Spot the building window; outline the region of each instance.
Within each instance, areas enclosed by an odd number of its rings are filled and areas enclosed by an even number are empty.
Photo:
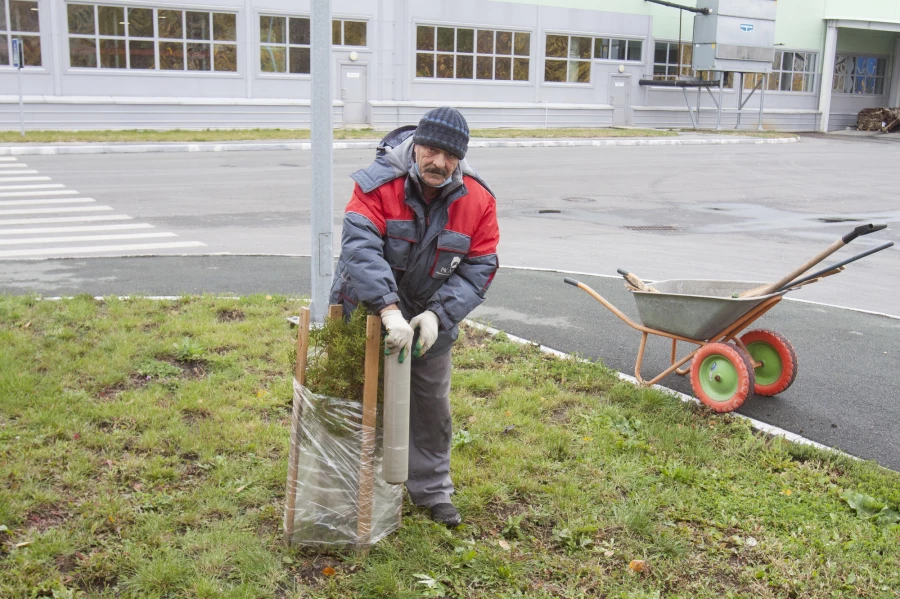
[[[681,55],[681,73],[678,72],[679,58],[679,43],[673,42],[656,41],[654,47],[653,80],[676,80],[680,78],[697,78],[718,81],[719,77],[718,72],[710,71],[694,71],[692,67],[692,54],[693,46],[691,42],[685,42],[680,45]],[[733,83],[733,73],[726,73],[725,87],[731,87]]]
[[[367,23],[364,21],[340,20],[336,19],[332,23],[332,30],[333,44],[340,46],[367,46]]]
[[[545,57],[545,69],[544,82],[551,82],[590,83],[591,65],[593,38],[589,37],[558,35],[547,34],[546,38]]]
[[[692,67],[692,43],[682,43],[680,47],[681,53],[680,60],[681,70],[679,74],[679,44],[675,42],[664,42],[656,41],[654,49],[653,80],[674,80],[684,77],[695,77]]]
[[[772,65],[773,71],[768,77],[767,90],[774,91],[813,92],[815,88],[815,81],[817,61],[817,53],[786,51],[776,50]],[[747,77],[745,77],[745,88],[748,86]]]
[[[595,38],[594,43],[594,58],[601,60],[634,61],[642,61],[643,40],[635,40],[611,38]]]
[[[530,60],[530,33],[458,27],[443,27],[419,25],[417,29],[416,46],[416,77],[422,78],[491,80],[498,81],[528,81]]]
[[[143,70],[208,71],[233,72],[237,70],[236,17],[235,13],[225,13],[84,4],[67,4],[70,63],[71,67]]]
[[[310,74],[310,18],[302,18],[275,16],[260,16],[260,23],[260,62],[262,72],[305,74]]]
[[[42,63],[39,21],[39,11],[37,1],[29,0],[0,0],[0,66],[11,66],[13,61],[11,53],[12,39],[17,38],[22,39],[24,59],[24,66],[40,67]]]
[[[868,56],[836,55],[833,90],[837,93],[868,95],[883,95],[884,87],[886,67],[886,59]]]

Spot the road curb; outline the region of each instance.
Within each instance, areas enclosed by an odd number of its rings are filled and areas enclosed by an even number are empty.
[[[311,149],[311,142],[266,142],[254,143],[249,143],[121,144],[44,145],[38,146],[24,145],[0,146],[0,156],[55,155],[109,154],[218,152],[241,151],[306,151]],[[560,147],[654,146],[746,145],[768,145],[800,142],[798,137],[776,138],[758,138],[734,136],[705,139],[690,138],[686,139],[669,138],[649,139],[645,138],[603,139],[564,139],[542,140],[513,139],[481,140],[475,139],[470,141],[469,148],[535,148]],[[376,149],[378,142],[373,140],[354,142],[334,142],[333,150],[360,149]]]
[[[855,460],[861,460],[861,458],[854,456],[843,451],[820,443],[784,429],[735,412],[728,413],[733,417],[746,420],[754,429],[774,437],[779,437],[796,444],[809,446]],[[523,345],[535,345],[543,353],[565,359],[576,359],[574,356],[520,337],[515,336],[467,318],[464,322],[472,327],[486,332],[493,336],[503,332],[510,341]],[[699,400],[691,396],[658,384],[649,387],[674,396],[682,402],[700,404]],[[636,387],[640,386],[636,378],[618,371],[614,371],[619,379],[630,383]]]

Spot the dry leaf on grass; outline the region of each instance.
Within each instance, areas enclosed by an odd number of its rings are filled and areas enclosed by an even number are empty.
[[[628,566],[629,570],[634,573],[640,573],[645,572],[647,568],[647,563],[643,560],[632,560]]]

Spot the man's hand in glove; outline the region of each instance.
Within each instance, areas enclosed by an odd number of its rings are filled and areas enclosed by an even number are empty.
[[[385,341],[385,355],[393,354],[399,351],[399,357],[398,361],[402,363],[410,353],[414,333],[413,329],[410,325],[403,317],[399,309],[390,306],[381,312],[381,316],[382,322],[388,332]]]
[[[419,337],[413,354],[416,358],[423,355],[430,349],[437,339],[439,326],[439,321],[437,315],[431,311],[426,311],[411,319],[410,324],[412,329],[419,328]]]

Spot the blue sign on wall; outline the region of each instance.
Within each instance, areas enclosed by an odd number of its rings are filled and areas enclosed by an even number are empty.
[[[753,31],[755,25],[751,24],[740,24],[740,29],[745,32],[749,32]]]
[[[13,67],[18,69],[22,67],[21,54],[22,53],[21,46],[21,40],[17,38],[13,38],[12,41]]]

